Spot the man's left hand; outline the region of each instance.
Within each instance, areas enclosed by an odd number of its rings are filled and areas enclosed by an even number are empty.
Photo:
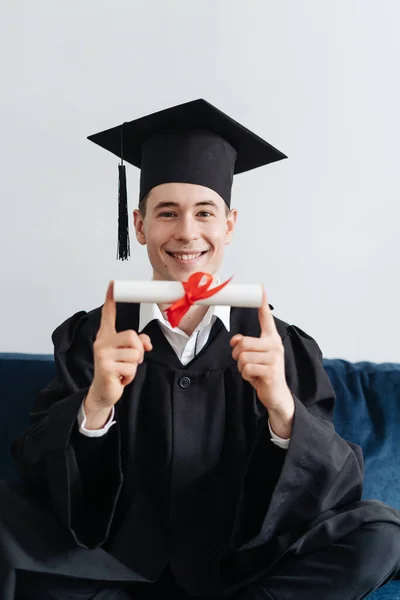
[[[294,415],[294,400],[286,381],[285,372],[284,347],[280,336],[277,330],[273,316],[269,306],[265,290],[263,288],[263,302],[258,312],[261,331],[260,338],[245,336],[238,334],[232,337],[230,344],[233,349],[232,356],[237,362],[238,368],[243,378],[253,386],[259,399],[269,412],[289,417]]]

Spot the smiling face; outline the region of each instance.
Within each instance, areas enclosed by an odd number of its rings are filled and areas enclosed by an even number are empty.
[[[194,273],[200,271],[215,275],[219,269],[223,259],[225,246],[230,243],[236,222],[237,210],[228,211],[225,202],[215,191],[199,185],[184,183],[166,183],[153,188],[147,198],[145,216],[138,210],[134,210],[134,222],[137,238],[140,244],[147,245],[148,256],[153,269],[153,279],[158,280],[170,280],[185,281]]]

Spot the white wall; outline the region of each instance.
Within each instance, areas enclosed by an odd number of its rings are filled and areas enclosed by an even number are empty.
[[[52,329],[76,311],[101,306],[109,279],[137,279],[150,277],[145,249],[136,245],[131,232],[134,251],[129,262],[116,262],[117,159],[85,139],[87,135],[173,104],[203,96],[289,155],[289,159],[237,177],[231,204],[240,210],[236,241],[228,249],[223,277],[235,273],[235,282],[264,283],[277,316],[306,330],[319,342],[325,356],[352,360],[399,361],[400,307],[399,260],[400,197],[399,158],[400,122],[399,46],[400,4],[397,0],[117,0],[70,0],[66,2],[20,0],[3,5],[0,44],[2,67],[0,103],[1,291],[0,351],[52,352]],[[138,174],[133,167],[127,168],[131,212],[136,207]]]

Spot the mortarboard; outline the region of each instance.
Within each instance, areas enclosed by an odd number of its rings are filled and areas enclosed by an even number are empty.
[[[139,205],[152,188],[160,184],[172,182],[192,183],[211,188],[218,193],[229,207],[230,203],[233,176],[287,157],[257,135],[203,99],[199,99],[168,108],[89,136],[87,138],[120,158],[119,173],[118,259],[125,260],[129,255],[129,231],[127,201],[126,175],[124,161],[141,169],[140,180]]]

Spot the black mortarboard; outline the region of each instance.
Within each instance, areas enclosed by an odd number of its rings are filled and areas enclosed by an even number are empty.
[[[119,169],[119,215],[118,238],[118,258],[125,259],[129,256],[129,234],[127,204],[125,161],[141,169],[139,204],[153,187],[163,183],[178,182],[198,184],[212,189],[220,195],[229,207],[230,203],[233,175],[247,171],[287,157],[268,143],[203,99],[196,100],[162,110],[90,136],[90,140],[121,158]]]

